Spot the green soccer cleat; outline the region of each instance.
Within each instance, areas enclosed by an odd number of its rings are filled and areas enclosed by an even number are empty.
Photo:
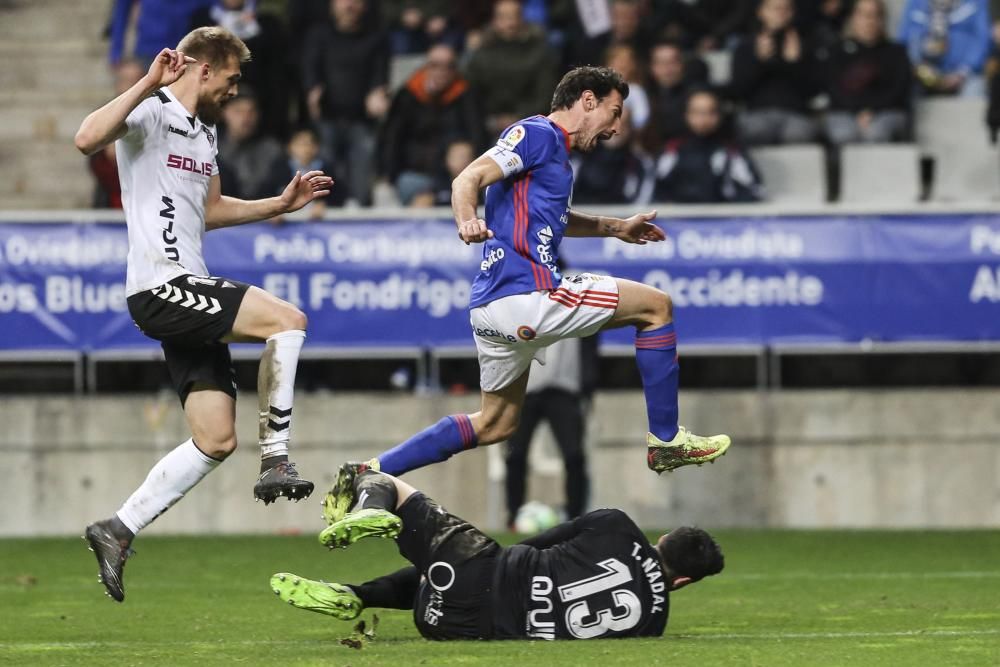
[[[726,453],[731,443],[729,435],[699,436],[691,433],[682,425],[671,442],[663,442],[650,432],[647,436],[647,457],[648,467],[659,474],[687,465],[695,464],[699,466],[707,462],[713,462]]]
[[[327,527],[319,536],[320,543],[330,548],[345,548],[362,539],[369,537],[396,538],[402,530],[402,522],[400,518],[387,510],[371,508],[349,513],[341,520]]]
[[[376,457],[363,463],[348,462],[343,464],[338,471],[335,482],[323,500],[323,517],[327,525],[331,525],[343,519],[355,501],[354,483],[357,475],[366,470],[379,470],[379,462]]]
[[[280,599],[297,608],[324,614],[342,620],[352,620],[358,617],[365,608],[361,600],[348,585],[309,580],[290,573],[276,573],[270,578],[270,587]]]

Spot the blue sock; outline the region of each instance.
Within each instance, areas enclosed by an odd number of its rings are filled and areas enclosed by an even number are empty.
[[[446,460],[456,453],[473,448],[479,443],[468,415],[460,414],[446,417],[378,457],[381,472],[397,476],[430,464]]]
[[[676,350],[676,337],[673,322],[657,329],[637,333],[635,340],[636,360],[644,388],[650,432],[662,441],[671,441],[678,432],[678,421],[679,417],[678,400],[679,366]]]

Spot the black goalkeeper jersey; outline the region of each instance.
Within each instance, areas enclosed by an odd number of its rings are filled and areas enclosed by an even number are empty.
[[[621,510],[601,509],[556,527],[524,543],[504,549],[498,559],[494,582],[494,638],[582,639],[644,636],[661,636],[668,619],[668,584],[658,554],[632,520]]]

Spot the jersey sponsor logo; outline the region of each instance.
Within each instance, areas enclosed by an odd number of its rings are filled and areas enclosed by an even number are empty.
[[[526,134],[524,127],[520,125],[516,125],[510,129],[508,133],[498,141],[498,146],[512,151],[524,138]]]
[[[473,329],[476,336],[487,338],[497,338],[512,343],[517,342],[517,339],[512,335],[503,333],[503,332],[490,328],[486,328],[474,327]]]
[[[455,582],[456,574],[454,569],[449,563],[438,561],[428,567],[426,578],[432,590],[429,596],[424,613],[424,620],[428,625],[437,626],[443,614],[444,597],[443,593],[450,589]]]
[[[175,154],[169,154],[166,163],[168,167],[193,173],[208,176],[212,175],[212,162],[197,162],[192,158]]]
[[[525,325],[522,325],[517,328],[517,334],[519,338],[526,341],[530,341],[535,338],[537,334],[535,330],[529,326]]]
[[[189,136],[187,130],[179,129],[171,125],[168,125],[168,132],[176,134],[182,136],[186,138]]]
[[[544,576],[533,576],[531,583],[530,597],[532,604],[527,616],[526,635],[529,637],[547,640],[554,640],[556,627],[554,618],[552,614],[554,605],[550,597],[553,589],[553,584],[551,578]]]
[[[481,263],[481,271],[487,271],[496,263],[504,259],[505,253],[503,248],[494,248]]]
[[[162,238],[165,245],[164,252],[167,258],[175,262],[180,262],[179,249],[175,246],[178,240],[177,236],[173,234],[174,216],[175,208],[171,197],[165,195],[161,197],[161,202],[165,207],[159,211],[159,216],[165,220],[165,226],[162,232]]]

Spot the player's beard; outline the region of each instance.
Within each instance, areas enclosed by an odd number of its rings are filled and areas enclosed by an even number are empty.
[[[211,99],[203,99],[198,103],[197,114],[198,118],[204,123],[208,125],[214,125],[218,124],[222,117],[222,105]]]

